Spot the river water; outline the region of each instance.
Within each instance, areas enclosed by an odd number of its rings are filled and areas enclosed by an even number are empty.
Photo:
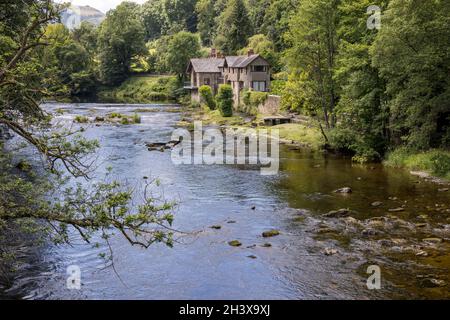
[[[9,287],[0,295],[4,298],[45,299],[351,299],[408,298],[450,298],[449,282],[450,193],[438,190],[444,187],[414,177],[405,171],[385,168],[380,165],[357,166],[348,159],[331,155],[291,149],[286,146],[281,148],[281,170],[277,176],[262,176],[257,166],[174,166],[169,152],[149,152],[144,143],[168,141],[182,115],[169,105],[86,104],[53,104],[44,105],[48,111],[66,110],[55,119],[70,124],[76,115],[101,116],[114,112],[133,114],[137,108],[158,109],[153,112],[141,113],[142,123],[133,125],[87,124],[85,134],[100,141],[97,175],[101,176],[108,166],[112,166],[114,175],[131,182],[141,181],[144,176],[159,178],[165,198],[178,201],[173,227],[193,234],[182,238],[173,248],[155,245],[146,250],[131,246],[118,234],[111,239],[115,269],[105,266],[105,262],[99,255],[106,247],[95,248],[78,240],[73,246],[46,245],[27,255]],[[81,267],[82,290],[69,290],[66,286],[66,268],[72,265]],[[366,286],[368,265],[378,265],[381,270],[381,290],[369,290]],[[351,218],[324,218],[323,214],[343,208],[351,209]],[[262,231],[278,229],[282,234],[272,238],[262,238]],[[354,192],[350,195],[335,194],[334,190],[350,185]],[[388,216],[381,226],[369,219]],[[228,246],[230,240],[240,240],[242,247]],[[370,205],[376,201],[383,202],[378,208]],[[395,213],[388,210],[400,207],[404,210]],[[212,225],[221,225],[221,230],[211,229]],[[428,243],[424,238],[439,238]],[[335,231],[322,232],[325,227]],[[378,230],[372,234],[366,230]]]

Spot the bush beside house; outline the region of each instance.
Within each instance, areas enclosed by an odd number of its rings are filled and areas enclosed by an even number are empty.
[[[213,93],[211,87],[207,85],[204,85],[199,88],[199,93],[201,101],[201,103],[205,104],[210,110],[215,110],[216,108],[216,103],[214,99]]]
[[[224,84],[225,85],[220,85],[216,99],[220,112],[223,117],[231,117],[233,114],[233,93],[232,89],[230,85]]]

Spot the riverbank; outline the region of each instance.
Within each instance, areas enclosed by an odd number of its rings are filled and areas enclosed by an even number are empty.
[[[141,76],[137,75],[131,77],[121,84],[120,86],[112,88],[102,88],[98,93],[98,97],[102,100],[112,100],[122,102],[137,102],[141,103],[160,102],[165,102],[176,101],[180,94],[180,86],[176,77],[172,76],[159,75],[157,76]]]
[[[388,154],[384,163],[387,166],[398,168],[404,168],[410,171],[414,175],[439,183],[446,183],[450,182],[450,152],[443,150],[431,150],[424,152],[417,152],[411,151],[405,148],[399,148]]]
[[[259,114],[255,116],[246,115],[241,113],[236,113],[231,117],[223,117],[218,110],[209,110],[206,106],[200,107],[186,107],[184,113],[182,120],[179,124],[186,127],[192,127],[194,121],[200,121],[205,125],[209,125],[234,128],[253,128],[257,130],[267,129],[268,130],[279,130],[279,137],[282,144],[310,149],[316,151],[321,149],[325,146],[325,142],[319,128],[312,123],[296,123],[282,124],[274,126],[266,126],[264,122],[264,115]]]

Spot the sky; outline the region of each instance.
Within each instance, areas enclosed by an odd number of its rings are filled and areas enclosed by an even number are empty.
[[[65,1],[60,1],[63,2],[70,2],[75,5],[88,5],[97,9],[105,13],[109,10],[114,8],[124,0],[67,0]],[[147,1],[148,0],[132,0],[132,1],[137,3],[141,3],[141,4]]]

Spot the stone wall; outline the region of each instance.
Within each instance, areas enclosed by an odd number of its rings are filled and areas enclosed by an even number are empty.
[[[263,104],[258,107],[258,112],[264,115],[275,115],[279,114],[280,110],[281,98],[280,96],[273,95],[269,95],[267,99],[264,104]]]

